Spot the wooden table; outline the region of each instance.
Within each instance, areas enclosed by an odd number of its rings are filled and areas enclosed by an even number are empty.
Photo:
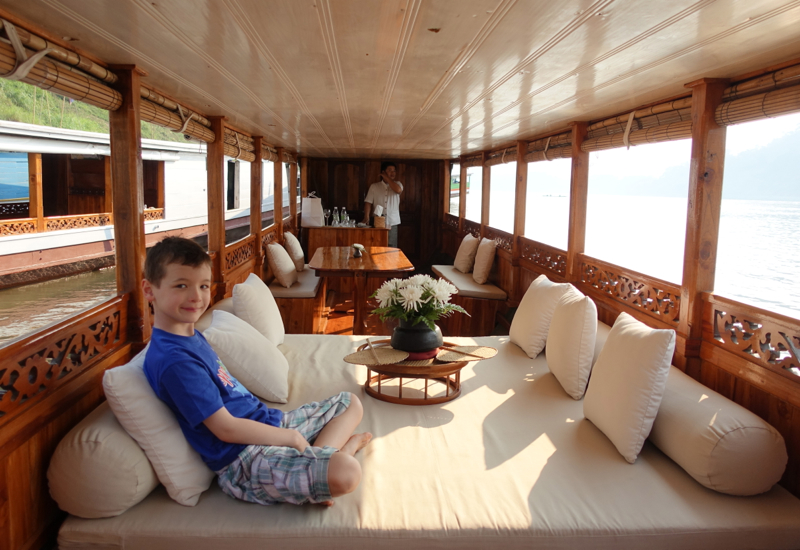
[[[360,258],[353,257],[355,250],[349,246],[343,247],[321,247],[316,250],[309,264],[309,268],[315,270],[316,275],[327,277],[352,277],[354,281],[354,317],[353,334],[364,334],[365,309],[367,304],[366,285],[366,277],[380,277],[384,278],[399,277],[415,269],[402,251],[396,248],[384,247],[367,247]]]

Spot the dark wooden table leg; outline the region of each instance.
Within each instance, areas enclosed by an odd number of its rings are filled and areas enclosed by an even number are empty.
[[[354,312],[353,335],[365,334],[364,317],[367,297],[366,294],[366,278],[365,274],[356,272],[354,275]]]

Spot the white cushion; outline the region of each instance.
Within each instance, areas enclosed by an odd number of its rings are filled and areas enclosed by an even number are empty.
[[[564,293],[570,289],[571,285],[567,283],[553,283],[545,275],[541,275],[531,283],[521,301],[512,321],[509,332],[510,340],[524,350],[529,357],[534,358],[544,349],[553,313],[558,302]]]
[[[609,438],[623,457],[631,464],[635,461],[651,429],[661,402],[675,346],[675,331],[651,328],[623,312],[618,317],[593,368],[590,382],[584,400],[584,415]]]
[[[270,283],[269,288],[274,298],[315,298],[323,278],[317,276],[313,270],[307,269],[298,273],[298,281],[289,288],[286,288],[276,282]]]
[[[597,317],[597,309],[593,301],[573,287],[560,298],[554,311],[548,333],[546,351],[548,366],[567,394],[577,400],[582,399],[584,395],[593,363],[598,322]]]
[[[225,311],[234,314],[233,298],[226,298],[209,307],[195,324],[195,329],[200,332],[204,332],[211,324],[213,317],[213,312],[219,310]]]
[[[159,484],[157,475],[142,449],[118,422],[108,403],[104,402],[72,429],[59,443],[51,459],[47,472],[50,494],[61,509],[75,516],[86,518],[100,518],[117,516],[142,500]]]
[[[703,385],[673,366],[669,373],[663,398],[650,435],[650,440],[702,485],[718,492],[743,496],[766,492],[781,479],[788,460],[784,439],[776,429],[755,414]]]
[[[249,391],[262,398],[273,402],[286,403],[288,396],[288,374],[289,366],[285,357],[276,346],[248,323],[228,312],[218,310],[213,313],[213,320],[210,327],[202,333],[232,375],[244,385]]]
[[[468,233],[463,239],[460,245],[455,258],[454,265],[457,269],[463,273],[468,273],[472,271],[479,244],[479,240],[471,234]]]
[[[291,287],[297,280],[297,270],[295,265],[288,253],[282,246],[276,243],[270,243],[267,247],[267,258],[269,266],[276,280],[283,286],[287,288]]]
[[[460,271],[453,266],[443,265],[433,265],[432,269],[436,275],[444,278],[457,287],[459,296],[485,299],[504,300],[507,298],[507,293],[499,287],[490,283],[478,284],[469,273],[465,274]]]
[[[285,330],[278,306],[267,285],[255,274],[250,274],[245,282],[234,286],[233,291],[234,314],[251,325],[274,344],[279,345],[284,342]]]
[[[171,498],[182,505],[193,506],[197,504],[201,493],[208,489],[215,475],[206,465],[200,456],[187,442],[173,413],[155,394],[146,378],[143,367],[147,347],[126,365],[107,370],[103,378],[103,386],[109,405],[123,428],[138,442],[155,470],[159,480],[164,484]]]
[[[483,284],[487,282],[489,277],[495,256],[497,243],[493,240],[483,238],[479,244],[475,259],[473,270],[473,279],[479,284]]]
[[[284,247],[294,264],[297,272],[302,272],[305,267],[304,253],[301,245],[297,238],[291,232],[284,232]]]

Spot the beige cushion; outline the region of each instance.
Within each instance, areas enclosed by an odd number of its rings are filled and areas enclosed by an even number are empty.
[[[670,370],[662,401],[649,439],[702,485],[716,491],[733,495],[754,495],[767,491],[782,478],[788,458],[784,439],[776,429],[753,413],[696,381],[673,366]]]
[[[651,328],[623,312],[618,317],[594,367],[584,401],[584,415],[607,436],[626,460],[631,463],[635,461],[650,431],[661,402],[675,346],[675,331]]]
[[[87,518],[100,518],[117,516],[142,500],[159,484],[157,476],[144,452],[130,435],[122,427],[105,401],[71,430],[59,443],[51,459],[47,474],[51,495],[61,509],[76,516]]]
[[[464,273],[468,273],[472,271],[479,244],[479,239],[468,233],[463,239],[458,249],[454,263],[455,268]]]
[[[275,281],[268,286],[274,298],[314,298],[317,294],[322,278],[318,277],[313,270],[307,269],[298,273],[298,281],[287,289]]]
[[[270,243],[267,247],[267,257],[269,266],[277,281],[283,286],[287,288],[291,287],[297,280],[297,270],[295,265],[288,253],[283,247],[276,243]]]
[[[598,322],[596,306],[591,299],[572,287],[568,292],[564,293],[558,302],[554,311],[548,333],[546,348],[546,355],[549,368],[569,396],[577,400],[583,398],[593,363]]]
[[[304,253],[301,245],[297,238],[291,232],[286,232],[284,235],[284,247],[294,264],[297,272],[302,272],[305,268],[305,264]]]
[[[285,330],[279,309],[269,289],[259,277],[254,274],[250,274],[245,282],[234,286],[233,295],[234,312],[236,316],[242,319],[255,328],[275,345],[279,345],[284,342]]]
[[[512,321],[509,332],[510,340],[523,349],[529,357],[534,358],[544,349],[553,313],[559,300],[572,287],[567,283],[552,283],[545,275],[541,275],[531,283],[521,301]]]
[[[182,505],[193,506],[197,504],[201,493],[208,489],[215,475],[205,464],[198,453],[191,448],[184,436],[172,412],[156,395],[147,381],[143,368],[147,347],[127,364],[106,371],[103,378],[103,387],[110,406],[119,422],[144,451],[156,472],[158,478],[165,486],[171,498]]]
[[[219,310],[234,314],[233,299],[231,298],[226,298],[209,307],[195,324],[195,329],[200,332],[204,332],[211,324],[213,317],[213,312]]]
[[[286,403],[288,396],[288,374],[289,366],[285,357],[275,345],[249,324],[230,313],[218,310],[213,313],[213,320],[210,327],[202,333],[232,375],[244,385],[249,391],[262,398],[271,402]]]
[[[458,288],[458,295],[468,297],[484,299],[505,300],[507,296],[506,292],[492,283],[480,284],[476,283],[471,274],[464,274],[453,266],[441,265],[435,265],[431,267],[435,274],[446,279]]]
[[[473,270],[473,279],[479,284],[483,284],[487,282],[490,274],[494,259],[497,245],[494,240],[484,238],[480,242],[475,259]]]

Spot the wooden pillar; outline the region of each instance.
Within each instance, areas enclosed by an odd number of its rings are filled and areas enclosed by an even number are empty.
[[[487,153],[485,150],[482,154],[482,200],[481,219],[480,234],[482,239],[484,235],[486,226],[488,226],[490,221],[491,170],[491,167],[486,165],[487,159]]]
[[[467,169],[462,156],[460,164],[460,177],[459,200],[459,214],[458,212],[459,220],[458,227],[459,235],[462,235],[464,231],[464,223],[466,211],[466,196],[467,174]]]
[[[587,122],[573,122],[571,135],[572,143],[572,160],[570,198],[569,227],[567,259],[567,281],[576,282],[580,280],[580,268],[578,255],[585,252],[585,240],[588,188],[589,162],[589,153],[582,150],[581,146],[587,134]]]
[[[29,191],[29,212],[28,217],[36,219],[37,232],[43,232],[45,229],[45,224],[43,216],[43,201],[42,178],[42,156],[38,153],[28,153]]]
[[[444,160],[443,163],[443,199],[442,201],[443,213],[449,213],[450,202],[451,182],[452,161]]]
[[[255,260],[254,271],[259,277],[263,277],[263,268],[264,252],[261,245],[262,214],[261,209],[263,193],[263,138],[260,136],[253,136],[255,159],[251,164],[250,199],[250,234],[256,236],[255,251]]]
[[[115,87],[122,94],[122,105],[118,110],[109,112],[112,188],[112,209],[114,216],[114,228],[117,290],[119,294],[130,293],[128,324],[128,339],[134,342],[143,342],[150,338],[149,310],[146,306],[141,285],[143,274],[143,264],[146,251],[145,246],[143,203],[143,186],[140,123],[140,73],[134,65],[113,67],[119,79]]]
[[[165,161],[158,161],[156,167],[157,165],[157,200],[155,208],[164,209],[165,205]]]
[[[521,249],[520,238],[524,236],[526,220],[527,194],[528,164],[524,158],[527,152],[527,142],[523,141],[517,141],[515,197],[514,226],[512,244],[512,263],[514,278],[513,295],[512,299],[516,301],[521,300],[523,293],[518,283],[521,279],[519,271],[519,261],[521,257]]]
[[[274,216],[275,230],[278,238],[282,240],[283,231],[282,192],[283,170],[283,153],[284,149],[281,146],[276,149],[277,159],[274,163]]]
[[[685,85],[692,90],[692,146],[689,182],[689,193],[679,327],[679,333],[686,338],[685,349],[681,350],[686,358],[686,373],[695,378],[700,376],[700,349],[702,337],[703,305],[700,292],[714,290],[726,137],[726,128],[716,124],[714,115],[717,106],[721,103],[727,81],[716,79],[702,79]]]
[[[292,226],[296,234],[298,231],[297,210],[297,173],[298,167],[297,163],[290,163],[290,173],[288,185],[289,189],[290,217]]]
[[[111,214],[113,219],[113,187],[112,164],[111,156],[104,157],[104,194],[102,212]]]
[[[213,275],[212,279],[217,285],[216,299],[221,299],[226,292],[224,256],[225,252],[225,192],[224,169],[224,123],[225,117],[219,116],[209,117],[215,137],[215,141],[207,145],[207,194],[208,216],[208,251],[217,253],[212,266]]]
[[[300,192],[301,198],[307,197],[308,193],[308,159],[304,157],[297,160],[300,164]]]

